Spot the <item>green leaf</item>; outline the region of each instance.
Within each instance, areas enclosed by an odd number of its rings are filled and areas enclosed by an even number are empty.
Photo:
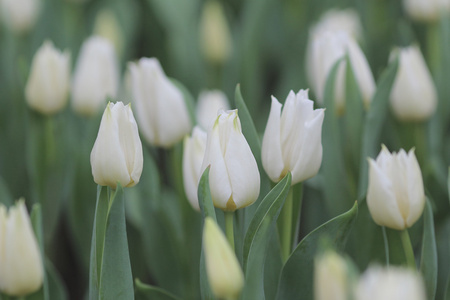
[[[167,291],[163,289],[142,283],[139,279],[136,279],[135,282],[136,291],[136,295],[135,299],[138,300],[180,300],[180,298],[179,298]]]
[[[64,300],[69,299],[67,291],[64,283],[60,275],[50,260],[47,259],[45,263],[46,273],[46,275],[48,279],[49,295],[49,299],[53,299]]]
[[[0,203],[2,203],[8,207],[9,206],[13,204],[13,199],[5,182],[1,176],[0,177]]]
[[[246,233],[244,241],[243,260],[243,267],[245,275],[245,283],[243,293],[243,299],[264,299],[264,262],[266,255],[268,242],[271,236],[271,230],[274,230],[274,225],[278,217],[288,194],[291,184],[291,175],[289,172],[266,196],[258,207]]]
[[[39,245],[41,257],[42,262],[45,262],[44,243],[43,231],[42,216],[42,210],[40,204],[34,204],[32,210],[30,214],[30,219]],[[44,277],[43,285],[41,289],[32,295],[32,300],[50,300],[49,289],[49,281],[47,271]]]
[[[422,241],[422,250],[420,268],[424,278],[427,292],[427,299],[434,299],[436,293],[438,269],[437,260],[437,254],[436,241],[434,227],[434,222],[432,208],[429,200],[427,199],[424,212],[424,229]]]
[[[320,240],[326,236],[330,239],[333,247],[338,250],[342,250],[345,245],[348,236],[352,228],[357,215],[358,209],[357,201],[354,206],[347,212],[333,219],[322,225],[306,236],[300,243],[291,255],[284,266],[281,274],[278,289],[277,299],[283,300],[298,299],[300,294],[302,299],[313,299],[313,260]]]

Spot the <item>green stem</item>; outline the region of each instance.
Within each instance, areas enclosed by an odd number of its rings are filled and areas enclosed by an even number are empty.
[[[52,117],[48,116],[44,116],[45,128],[45,146],[47,157],[46,156],[46,161],[48,165],[51,165],[55,158],[56,150],[54,135],[53,130],[53,121]]]
[[[234,226],[233,222],[234,212],[225,212],[225,229],[227,238],[231,247],[232,247],[233,251],[235,250],[234,239]]]
[[[412,246],[409,235],[407,229],[404,229],[404,230],[400,232],[401,239],[405,254],[407,265],[412,269],[416,270],[416,266],[414,254]]]
[[[390,263],[389,252],[389,247],[388,240],[386,232],[386,228],[383,226],[382,225],[382,230],[384,242],[385,253],[386,263],[386,264],[389,268]]]
[[[284,262],[287,260],[291,252],[291,247],[292,243],[291,239],[292,235],[292,220],[293,198],[293,190],[294,189],[290,188],[287,198],[281,212],[282,231],[281,234],[281,243],[282,257]]]

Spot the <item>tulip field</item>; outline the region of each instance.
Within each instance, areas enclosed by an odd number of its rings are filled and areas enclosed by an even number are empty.
[[[257,0],[0,0],[0,229],[0,300],[138,299],[177,300],[291,300],[450,300],[450,0]]]

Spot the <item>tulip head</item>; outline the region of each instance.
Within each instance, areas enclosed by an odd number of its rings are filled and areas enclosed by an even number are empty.
[[[37,291],[43,285],[44,272],[42,260],[39,247],[31,225],[30,219],[23,200],[19,200],[16,205],[10,208],[8,214],[6,214],[6,209],[0,204],[0,261],[1,265],[0,272],[0,290],[6,294],[12,296],[23,296]]]
[[[248,206],[254,203],[259,196],[260,186],[260,176],[255,158],[242,132],[239,118],[236,110],[220,112],[214,124],[208,131],[205,155],[202,165],[202,172],[210,165],[209,179],[211,194],[214,205],[219,208],[226,211],[231,211]]]
[[[77,113],[88,116],[94,115],[103,107],[108,97],[116,97],[119,84],[119,72],[118,63],[113,45],[107,40],[97,36],[93,36],[86,40],[82,46],[75,70],[72,88],[72,107]]]
[[[425,203],[425,198],[424,189],[421,171],[413,149],[407,153],[402,149],[397,153],[389,153],[388,149],[383,145],[382,149],[376,160],[369,158],[369,182],[367,196],[367,202],[370,213],[373,219],[378,225],[388,227],[393,229],[402,230],[410,227],[421,217]]]
[[[193,128],[192,137],[186,136],[184,140],[183,159],[183,181],[186,195],[192,207],[198,211],[200,211],[197,194],[198,184],[202,174],[200,173],[205,152],[206,147],[207,133],[197,126]]]
[[[324,117],[324,109],[313,109],[313,101],[308,99],[308,90],[300,90],[296,95],[292,90],[288,96],[282,111],[282,106],[275,97],[272,97],[272,103],[268,121],[263,138],[261,153],[263,166],[266,172],[272,181],[277,182],[281,180],[289,171],[292,175],[292,185],[310,178],[317,174],[321,164],[322,158],[322,148],[321,137],[322,125]]]
[[[244,285],[244,278],[242,270],[234,253],[224,235],[216,223],[211,217],[206,217],[203,232],[203,245],[205,257],[206,268],[209,284],[213,293],[217,298],[224,299],[237,299]]]
[[[312,29],[312,32],[334,31],[342,31],[346,32],[351,36],[358,40],[362,37],[362,33],[363,31],[361,21],[357,11],[351,8],[350,8],[340,10],[334,9],[329,10],[323,14],[318,22],[314,26]]]
[[[226,96],[222,91],[216,90],[209,91],[202,91],[199,96],[197,105],[196,110],[196,115],[198,124],[206,131],[213,123],[217,117],[217,114],[220,109],[224,110],[228,110],[230,109],[228,100]]]
[[[139,181],[142,172],[143,164],[143,158],[142,145],[139,137],[138,130],[130,105],[124,106],[122,102],[108,104],[104,112],[97,137],[91,153],[90,159],[94,180],[97,184],[115,189],[118,182],[124,187],[130,187],[136,185]]]
[[[408,15],[413,19],[418,21],[427,22],[434,22],[439,20],[441,15],[450,13],[450,1],[446,0],[403,0],[403,5]]]
[[[314,264],[314,300],[344,300],[348,299],[349,291],[349,272],[346,260],[335,252],[330,250],[328,250],[315,259]]]
[[[392,109],[396,117],[402,121],[423,121],[429,119],[436,109],[437,103],[437,92],[431,75],[427,67],[419,48],[415,46],[410,47],[399,50],[399,68],[392,89],[390,99]]]
[[[118,22],[117,18],[112,10],[104,9],[97,14],[95,21],[94,30],[95,34],[108,40],[114,45],[116,51],[119,55],[122,54],[124,46],[124,38],[122,29],[119,22]]]
[[[21,34],[28,31],[33,27],[37,20],[40,12],[41,6],[42,5],[41,0],[0,0],[0,11],[2,14],[2,19],[9,28],[17,34]]]

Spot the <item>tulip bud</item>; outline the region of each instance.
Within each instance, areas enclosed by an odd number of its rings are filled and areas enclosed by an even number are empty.
[[[30,30],[34,25],[39,15],[40,10],[41,6],[41,0],[0,0],[1,7],[0,10],[2,13],[2,18],[6,25],[12,30],[16,33],[20,34]]]
[[[425,291],[423,281],[419,273],[408,269],[397,267],[381,268],[383,267],[374,266],[376,267],[369,267],[361,277],[357,286],[355,293],[355,300],[397,300],[401,299],[416,300],[426,300]]]
[[[11,296],[23,296],[37,291],[43,285],[44,270],[39,247],[23,200],[19,200],[14,207],[11,207],[7,215],[4,207],[0,209],[0,236],[1,246],[0,255],[0,290],[4,293]]]
[[[90,159],[94,180],[97,184],[115,189],[118,182],[125,187],[132,187],[138,183],[142,172],[143,164],[143,158],[142,145],[139,137],[137,125],[130,105],[124,106],[122,102],[108,104],[104,112],[97,137],[91,153]]]
[[[167,148],[172,146],[183,139],[191,130],[192,126],[183,94],[166,76],[159,62],[156,58],[141,58],[138,63],[130,63],[129,67],[131,74],[131,79],[133,99],[137,114],[137,119],[143,134],[146,139],[150,144]]]
[[[254,156],[241,130],[241,124],[236,110],[220,112],[213,126],[210,127],[207,137],[207,142],[204,159],[202,164],[201,173],[210,165],[209,179],[211,194],[214,205],[219,208],[226,211],[231,211],[248,206],[254,203],[259,196],[260,184],[260,177],[258,167]]]
[[[410,47],[399,50],[399,66],[398,70],[391,93],[391,106],[395,115],[399,120],[406,121],[421,121],[429,119],[435,111],[437,104],[437,92],[431,75],[427,67],[419,48],[415,45]]]
[[[197,126],[193,128],[192,137],[186,136],[184,140],[183,165],[183,179],[186,195],[193,208],[200,211],[198,200],[197,192],[198,188],[198,184],[202,174],[200,173],[205,152],[206,147],[207,133]]]
[[[400,230],[411,227],[421,216],[425,205],[425,198],[424,189],[421,171],[413,149],[407,153],[402,149],[397,153],[389,153],[388,149],[383,145],[382,149],[376,160],[369,158],[369,182],[367,196],[367,202],[370,213],[373,219],[378,225]]]
[[[201,43],[202,49],[207,59],[212,63],[221,64],[225,62],[231,54],[232,46],[232,40],[225,15],[224,14],[222,5],[216,0],[206,1],[203,8],[203,11],[200,22]]]
[[[349,8],[340,10],[334,9],[329,10],[323,14],[317,24],[312,28],[312,32],[335,31],[342,31],[346,32],[351,36],[356,39],[361,39],[363,30],[359,15],[354,9]]]
[[[104,105],[108,97],[116,97],[119,84],[119,74],[118,63],[114,49],[111,43],[107,40],[101,37],[93,36],[84,42],[79,55],[74,75],[72,90],[72,107],[78,113],[89,116],[96,114]]]
[[[437,21],[442,14],[450,14],[450,1],[446,0],[403,0],[403,5],[408,15],[413,19],[418,21],[429,22]]]
[[[199,96],[197,105],[196,114],[198,123],[203,129],[207,130],[212,125],[215,120],[217,116],[217,112],[221,109],[226,110],[230,109],[228,100],[225,94],[218,90],[213,90],[209,91],[202,91]]]
[[[70,54],[66,51],[63,53],[57,50],[50,41],[46,41],[38,50],[35,55],[32,62],[30,75],[25,90],[25,95],[29,106],[43,114],[52,114],[61,110],[65,107],[69,90],[70,74]]]
[[[206,268],[209,284],[213,293],[217,298],[224,299],[238,299],[240,293],[244,284],[244,278],[242,270],[234,253],[224,235],[216,223],[211,217],[207,217],[205,220],[203,235],[203,243],[205,258]]]
[[[291,91],[286,100],[283,111],[281,111],[282,106],[275,97],[272,97],[272,103],[268,121],[263,138],[261,153],[263,166],[266,172],[272,181],[277,182],[281,180],[289,171],[292,175],[292,185],[310,178],[316,175],[320,167],[322,159],[322,152],[321,133],[324,116],[324,109],[318,109],[314,110],[312,101],[308,99],[308,90],[300,90],[298,94]]]
[[[349,272],[346,260],[336,253],[330,250],[323,254],[319,258],[314,260],[314,300],[347,300],[350,293],[349,288]]]
[[[368,106],[375,90],[375,82],[368,63],[363,53],[354,39],[347,33],[343,31],[321,31],[317,32],[311,31],[308,44],[306,65],[308,78],[310,83],[319,102],[323,104],[324,92],[326,82],[329,74],[334,64],[347,53],[359,88],[365,105]],[[347,65],[346,61],[342,61],[339,66],[335,85],[335,96],[336,110],[343,113],[345,106],[345,72]]]
[[[122,29],[113,11],[104,9],[97,14],[95,21],[94,30],[94,34],[104,38],[110,41],[110,43],[114,45],[117,54],[121,54],[123,51],[124,42],[123,33]]]

